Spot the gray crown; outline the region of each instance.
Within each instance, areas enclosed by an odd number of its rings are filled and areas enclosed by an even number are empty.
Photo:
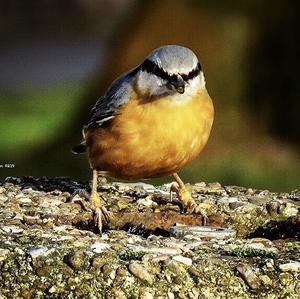
[[[170,74],[183,73],[185,74],[197,67],[198,61],[197,56],[188,48],[176,45],[168,45],[156,49],[148,55],[147,59],[153,62],[158,66]]]

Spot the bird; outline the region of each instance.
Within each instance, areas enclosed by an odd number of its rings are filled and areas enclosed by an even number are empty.
[[[212,100],[208,93],[202,67],[195,53],[187,47],[176,45],[166,45],[153,50],[144,60],[141,64],[118,77],[97,101],[91,110],[87,121],[82,130],[83,141],[72,149],[74,153],[82,153],[86,152],[93,175],[90,200],[94,213],[94,223],[102,234],[102,220],[109,221],[109,215],[102,200],[97,192],[98,182],[98,175],[127,180],[136,180],[167,176],[171,176],[175,181],[171,186],[171,190],[176,192],[184,207],[190,212],[197,211],[197,205],[178,174],[183,167],[197,157],[208,141],[214,120],[214,109]]]

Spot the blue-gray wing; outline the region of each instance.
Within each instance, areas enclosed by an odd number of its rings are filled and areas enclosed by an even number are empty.
[[[102,126],[110,120],[114,118],[120,108],[129,100],[129,96],[132,89],[132,81],[134,77],[138,71],[138,67],[122,75],[114,81],[107,91],[104,96],[100,97],[92,109],[89,116],[87,123],[85,127],[88,128],[96,128]]]

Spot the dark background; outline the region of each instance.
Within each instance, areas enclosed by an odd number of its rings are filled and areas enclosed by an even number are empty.
[[[300,43],[300,4],[296,1],[232,1],[173,1],[169,0],[159,1],[116,0],[110,1],[80,0],[49,0],[5,1],[1,0],[0,8],[0,177],[23,175],[44,176],[69,176],[74,179],[88,180],[91,176],[86,157],[71,155],[70,148],[81,140],[81,128],[91,107],[116,76],[140,63],[151,50],[165,44],[177,44],[189,47],[198,55],[204,70],[208,89],[214,102],[216,113],[212,135],[206,148],[197,160],[183,170],[182,175],[187,182],[216,181],[231,185],[235,184],[281,191],[300,188],[300,131],[299,126],[300,102]]]

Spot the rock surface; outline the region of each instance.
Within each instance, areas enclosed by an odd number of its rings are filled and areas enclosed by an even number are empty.
[[[88,185],[74,182],[67,178],[15,178],[9,177],[0,183],[0,299],[11,298],[191,298],[300,298],[300,193],[296,191],[289,193],[278,193],[232,186],[222,186],[218,183],[199,183],[189,187],[195,200],[208,214],[208,225],[234,229],[237,237],[223,238],[212,238],[190,233],[171,234],[173,224],[202,225],[201,216],[181,213],[182,208],[177,200],[169,201],[169,185],[155,187],[145,183],[130,184],[101,182],[100,190],[112,218],[101,237],[92,225],[92,213],[89,204],[79,192],[74,197],[74,192],[81,190],[91,191]]]

